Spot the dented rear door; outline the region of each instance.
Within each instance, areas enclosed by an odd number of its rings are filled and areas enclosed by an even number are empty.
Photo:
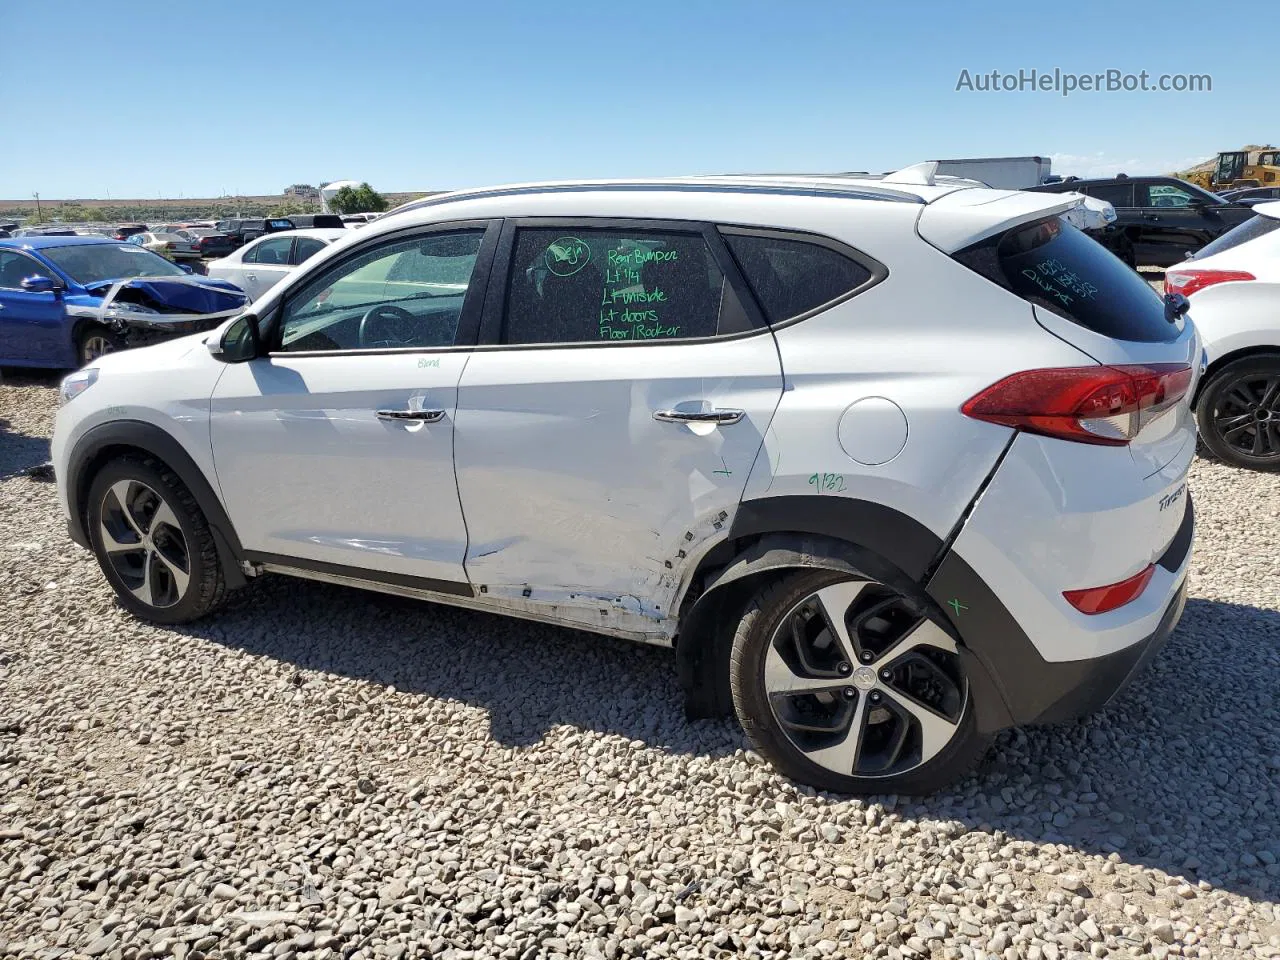
[[[460,381],[455,440],[457,479],[470,541],[465,566],[471,583],[489,596],[595,629],[654,634],[668,633],[671,603],[684,566],[728,526],[781,395],[782,373],[774,339],[768,329],[752,329],[734,287],[721,270],[720,249],[695,226],[622,222],[616,227],[588,229],[570,223],[508,230],[499,262],[509,265],[509,280],[489,287],[497,343],[472,355]]]

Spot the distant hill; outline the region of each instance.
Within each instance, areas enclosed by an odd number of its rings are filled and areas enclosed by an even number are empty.
[[[152,199],[40,199],[40,210],[46,220],[117,222],[135,221],[142,222],[189,219],[214,219],[239,215],[251,217],[280,214],[319,212],[319,202],[302,201],[295,196],[273,195],[232,196],[212,198]],[[16,200],[0,200],[0,218],[23,218],[36,214],[35,199]],[[391,208],[437,191],[384,192]]]

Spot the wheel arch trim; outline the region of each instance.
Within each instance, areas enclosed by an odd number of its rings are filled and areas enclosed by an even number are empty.
[[[681,616],[675,649],[678,675],[685,694],[685,712],[692,719],[722,716],[733,710],[727,671],[716,667],[726,663],[740,614],[754,592],[760,576],[788,571],[826,570],[873,578],[898,590],[934,614],[940,623],[951,626],[923,584],[945,551],[948,543],[917,521],[885,505],[842,497],[797,496],[769,498],[741,503],[724,546],[733,544],[735,551],[721,568],[708,573],[702,591]],[[955,630],[964,665],[982,714],[977,718],[981,729],[999,729],[1010,724],[1007,708],[985,665],[973,655]],[[702,563],[708,565],[722,551],[713,551]]]
[[[94,426],[76,441],[69,456],[66,486],[69,514],[68,528],[73,541],[88,548],[90,542],[85,524],[87,494],[97,467],[112,455],[113,451],[134,451],[159,459],[182,480],[203,512],[215,541],[227,586],[233,588],[245,584],[245,576],[240,567],[243,549],[225,509],[204,474],[181,443],[164,429],[148,422],[135,420],[120,420]]]

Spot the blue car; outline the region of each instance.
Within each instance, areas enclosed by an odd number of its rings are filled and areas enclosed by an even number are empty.
[[[189,271],[137,245],[100,237],[28,236],[0,240],[0,365],[53,368],[77,368],[108,352],[211,329],[246,306],[248,297],[228,281],[191,276]]]

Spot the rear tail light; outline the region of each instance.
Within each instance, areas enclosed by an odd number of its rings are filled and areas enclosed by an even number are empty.
[[[1026,371],[1011,375],[980,392],[964,404],[960,410],[969,417],[1059,439],[1096,444],[1122,446],[1133,440],[1146,425],[1185,397],[1193,377],[1189,364],[1163,364],[1053,368]]]
[[[1093,615],[1109,612],[1137,599],[1145,590],[1156,570],[1153,564],[1134,576],[1114,584],[1099,587],[1077,590],[1065,591],[1063,595],[1070,604],[1082,613]]]
[[[1178,294],[1188,296],[1207,287],[1224,282],[1251,281],[1257,278],[1246,271],[1237,271],[1187,268],[1167,271],[1165,278],[1165,294]]]

